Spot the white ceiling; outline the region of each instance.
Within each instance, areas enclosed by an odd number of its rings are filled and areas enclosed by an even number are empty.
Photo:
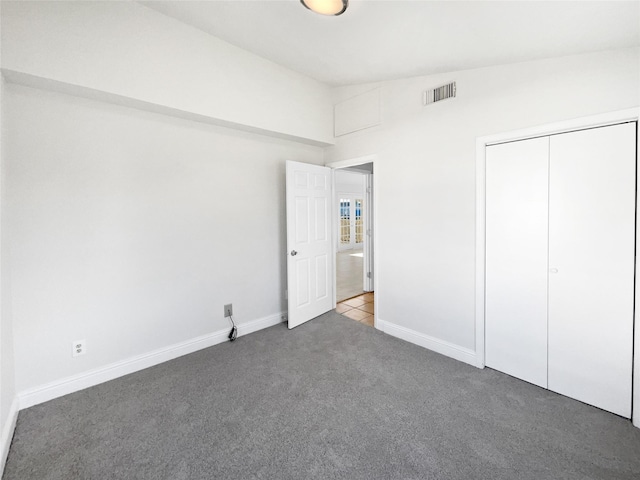
[[[281,65],[333,86],[363,83],[466,69],[640,45],[640,1],[501,1],[351,0],[349,8],[341,17],[329,17],[318,15],[304,8],[298,0],[209,0],[205,1],[141,1],[145,5]]]

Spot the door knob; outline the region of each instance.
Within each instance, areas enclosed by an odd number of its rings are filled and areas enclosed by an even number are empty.
[[[290,254],[292,255],[290,256],[294,256],[297,255],[298,252],[294,250],[292,250]]]

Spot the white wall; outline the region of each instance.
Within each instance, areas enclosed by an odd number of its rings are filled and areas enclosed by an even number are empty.
[[[45,2],[3,1],[1,6],[3,23],[2,68],[12,74],[12,78],[66,90],[75,87],[77,92],[102,98],[112,95],[120,101],[128,99],[170,109],[177,115],[195,114],[216,122],[298,139],[314,144],[333,144],[332,106],[329,87],[227,43],[201,31],[134,2]]]
[[[583,116],[633,107],[639,104],[639,49],[622,50],[485,68],[440,75],[341,88],[335,90],[335,103],[378,86],[382,87],[383,125],[337,138],[336,146],[326,148],[325,159],[327,163],[373,154],[377,155],[376,167],[378,210],[377,214],[378,282],[376,297],[380,320],[396,324],[425,338],[425,344],[459,347],[471,353],[466,358],[470,361],[475,349],[474,309],[475,187],[475,150],[477,137]],[[422,91],[451,81],[457,81],[457,98],[422,107]]]
[[[13,350],[13,338],[10,301],[10,278],[8,264],[8,254],[7,229],[5,228],[6,210],[5,179],[5,165],[4,144],[0,133],[0,474],[3,470],[12,436],[17,413],[17,403],[15,399],[14,365]],[[4,95],[5,87],[4,80],[0,75],[0,132],[5,129],[5,120],[2,114],[2,105],[4,101]]]
[[[242,323],[285,311],[285,246],[284,160],[322,164],[321,148],[254,135],[7,83],[4,109],[7,192],[10,204],[9,231],[11,247],[12,290],[17,388],[19,392],[231,326],[223,316],[223,304],[233,303],[235,321]],[[71,357],[71,341],[87,339],[87,355]]]
[[[360,173],[350,172],[341,169],[335,171],[335,175],[334,180],[336,193],[353,193],[363,195],[364,191],[364,175]]]

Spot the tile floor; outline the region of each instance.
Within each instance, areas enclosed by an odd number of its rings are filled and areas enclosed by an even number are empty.
[[[336,312],[337,312],[347,317],[372,327],[374,326],[374,292],[369,292],[364,294],[344,300],[336,305]]]

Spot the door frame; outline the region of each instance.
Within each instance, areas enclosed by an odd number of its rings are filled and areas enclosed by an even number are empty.
[[[495,144],[563,133],[572,131],[605,126],[626,122],[638,122],[640,115],[640,107],[583,117],[476,138],[476,201],[475,256],[476,260],[475,271],[475,342],[476,364],[477,368],[485,368],[485,249],[486,153],[486,147]],[[636,325],[634,308],[634,348],[632,390],[632,421],[635,426],[640,428],[640,352],[640,331],[640,325]],[[635,306],[640,305],[640,281],[635,281]],[[640,147],[640,137],[636,126],[636,163]],[[636,257],[640,251],[640,234],[636,231]],[[640,225],[640,213],[636,207],[636,226]],[[636,170],[636,185],[639,184],[640,175]],[[638,273],[638,267],[636,262],[636,278]]]
[[[378,224],[378,194],[377,155],[373,154],[324,164],[333,170],[349,167],[353,167],[368,163],[373,163],[373,177],[372,194],[373,200],[367,209],[370,222],[366,226],[367,229],[372,229],[372,235],[373,253],[369,252],[368,258],[363,259],[366,266],[368,259],[371,263],[371,268],[373,279],[373,288],[376,298],[374,304],[374,327],[379,330],[383,330],[383,323],[379,321],[379,308],[380,300],[379,285],[380,271],[378,257],[379,259]],[[336,304],[336,269],[335,260],[338,249],[337,214],[339,205],[334,205],[333,209],[334,221],[332,222],[334,230],[333,235],[333,256],[334,260],[333,277],[333,307],[335,310]],[[335,185],[335,181],[332,183],[334,203],[336,198]],[[369,193],[365,192],[365,198],[369,200]]]

